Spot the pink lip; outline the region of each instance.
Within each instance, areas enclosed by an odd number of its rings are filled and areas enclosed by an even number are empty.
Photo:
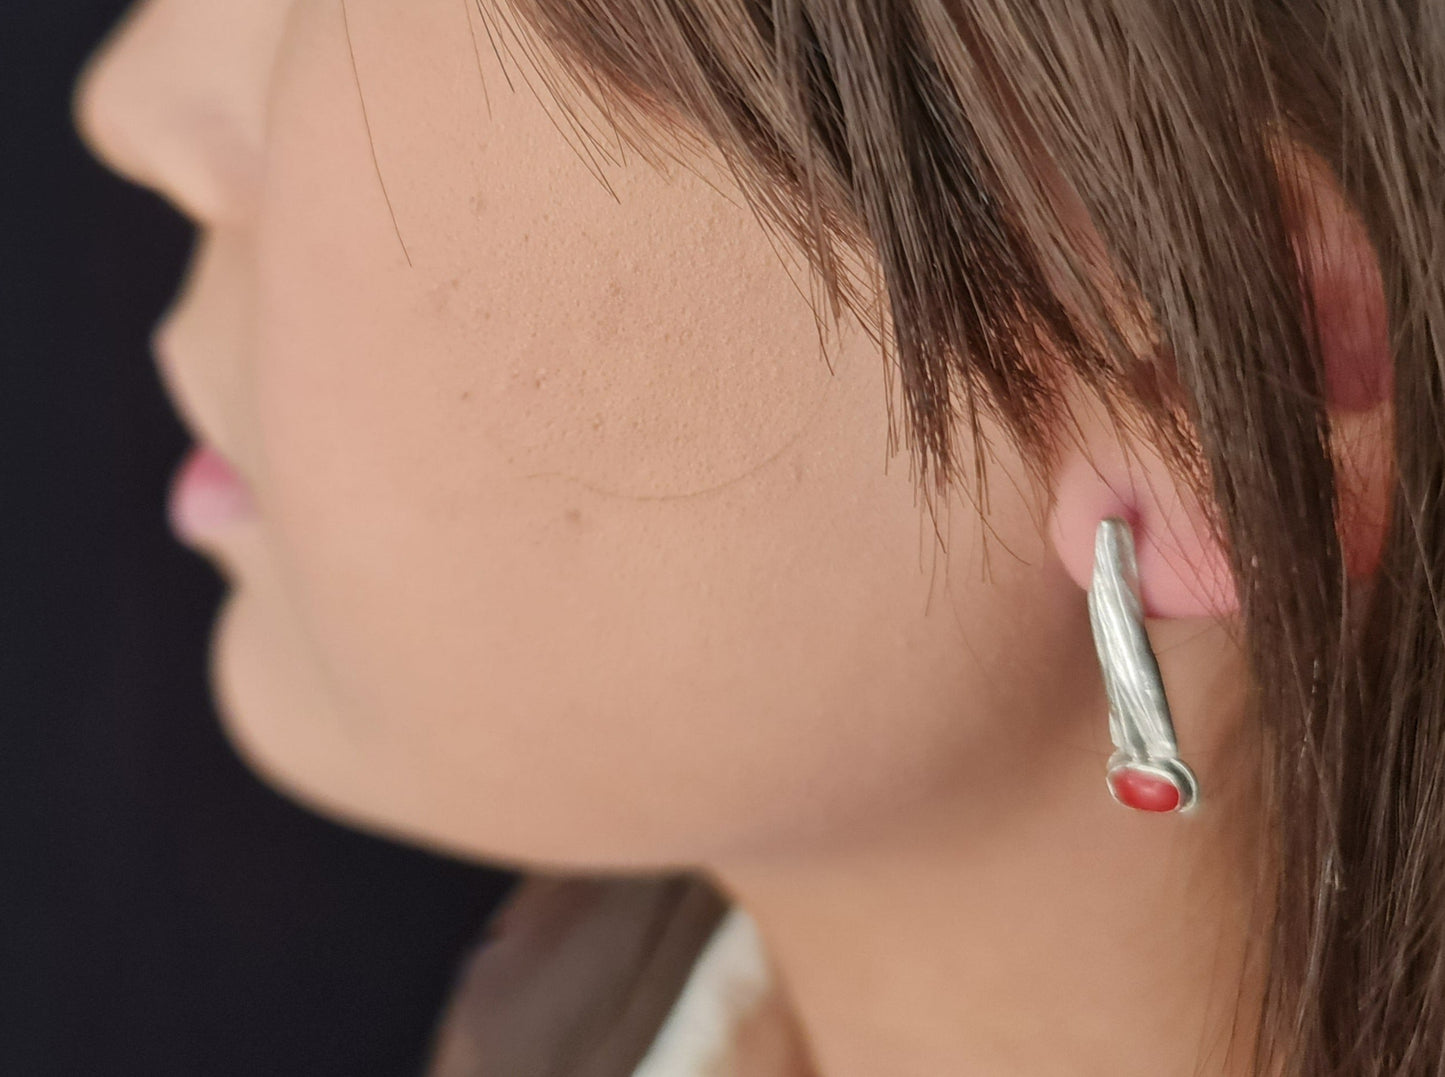
[[[170,487],[168,515],[171,528],[182,541],[190,542],[210,535],[238,521],[255,516],[254,503],[250,489],[225,458],[210,446],[200,445],[194,447],[179,467]]]

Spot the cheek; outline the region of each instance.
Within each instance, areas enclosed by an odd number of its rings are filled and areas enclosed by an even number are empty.
[[[302,3],[274,82],[268,216],[277,343],[308,334],[302,361],[317,366],[336,355],[337,369],[313,371],[312,380],[350,382],[349,399],[378,395],[389,415],[409,397],[425,412],[417,427],[462,432],[473,455],[486,454],[519,475],[562,475],[596,490],[632,497],[671,498],[723,486],[774,457],[813,420],[832,384],[801,261],[774,245],[717,159],[692,152],[665,173],[630,154],[597,169],[597,152],[558,132],[554,112],[488,49],[473,47],[479,29],[467,3],[418,0],[408,4],[359,4],[343,24],[339,5]],[[606,121],[583,117],[596,130]]]
[[[465,13],[467,5],[419,3],[398,28],[369,23],[400,4],[354,7],[355,74],[336,5],[301,4],[276,75],[263,217],[254,384],[260,478],[284,563],[334,667],[355,683],[358,709],[450,711],[457,722],[478,698],[519,717],[592,695],[639,653],[687,654],[696,629],[675,623],[691,588],[731,588],[736,573],[722,549],[738,518],[707,497],[779,461],[836,396],[811,311],[748,210],[717,192],[725,178],[681,172],[670,180],[644,165],[615,170],[609,195],[556,132],[535,98],[492,76],[492,116],[457,89],[474,84],[476,59],[460,27],[428,26]],[[460,177],[475,177],[474,196],[461,197]],[[411,39],[426,42],[426,56],[407,56]]]
[[[557,192],[548,200],[568,208],[555,225],[513,245],[515,226],[536,216],[532,211],[504,205],[492,231],[500,258],[471,275],[485,329],[471,335],[477,360],[466,372],[475,405],[477,429],[523,473],[556,473],[602,491],[638,498],[677,498],[721,487],[773,458],[806,429],[832,390],[813,315],[750,218],[697,193],[638,180],[634,198],[621,206],[590,205],[596,184],[585,184],[570,199]],[[639,210],[650,205],[651,229]]]
[[[842,825],[877,803],[878,787],[922,791],[948,774],[949,704],[966,678],[952,620],[928,611],[932,576],[921,569],[920,513],[906,466],[884,469],[888,427],[880,357],[859,329],[837,344],[834,379],[819,352],[815,317],[749,212],[715,193],[725,178],[618,168],[611,175],[620,203],[599,187],[530,96],[491,74],[492,118],[476,103],[438,109],[476,78],[468,38],[427,31],[425,53],[408,55],[408,34],[466,11],[468,4],[353,5],[358,73],[372,103],[373,156],[335,4],[303,3],[278,75],[261,240],[255,390],[257,480],[276,580],[336,717],[295,735],[272,721],[274,759],[310,744],[291,767],[361,818],[388,817],[467,851],[577,859],[626,855],[585,845],[600,834],[646,856],[696,854],[700,834],[725,844],[750,827]],[[233,631],[237,654],[270,638],[263,606]],[[897,736],[898,715],[922,715],[930,735]],[[405,8],[407,34],[365,21]]]
[[[334,666],[355,683],[358,709],[428,709],[460,722],[477,699],[520,717],[593,694],[639,653],[685,654],[697,628],[675,622],[690,590],[732,587],[737,573],[719,549],[738,528],[736,515],[705,498],[780,460],[837,396],[810,308],[754,218],[708,160],[668,178],[642,163],[608,172],[615,198],[590,173],[530,93],[507,91],[499,70],[487,72],[492,112],[485,111],[464,21],[468,4],[407,5],[404,26],[377,22],[404,5],[353,5],[354,70],[337,4],[300,4],[274,79],[267,179],[259,247],[259,311],[254,383],[260,477],[284,562]]]

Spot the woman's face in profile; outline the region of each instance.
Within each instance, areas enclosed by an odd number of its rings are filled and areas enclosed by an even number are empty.
[[[178,202],[202,229],[193,269],[157,340],[167,384],[195,436],[220,450],[250,483],[257,512],[200,540],[232,585],[213,637],[213,683],[225,725],[245,756],[283,787],[333,813],[462,853],[573,865],[644,865],[758,856],[902,814],[967,782],[1011,781],[989,750],[1000,716],[1047,731],[1055,682],[1028,674],[1040,661],[1086,669],[1093,659],[1079,592],[1050,558],[1037,521],[1043,509],[1000,434],[992,440],[987,577],[982,521],[966,499],[939,509],[949,553],[943,556],[902,454],[889,461],[886,368],[875,344],[850,320],[822,353],[804,265],[762,229],[718,158],[693,156],[668,175],[630,153],[605,162],[546,91],[548,60],[501,63],[472,0],[149,0],[86,73],[78,106],[83,131],[109,163]]]

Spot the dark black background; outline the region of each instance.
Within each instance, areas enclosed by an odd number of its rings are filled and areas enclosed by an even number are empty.
[[[164,519],[165,488],[188,443],[157,381],[146,338],[175,286],[191,241],[187,226],[154,198],[109,176],[87,158],[68,126],[70,86],[80,63],[125,5],[118,0],[0,0],[0,532],[0,1075],[396,1075],[417,1073],[457,961],[511,881],[504,875],[436,858],[333,826],[278,797],[243,769],[219,732],[204,681],[205,648],[223,584],[208,563],[173,540]]]

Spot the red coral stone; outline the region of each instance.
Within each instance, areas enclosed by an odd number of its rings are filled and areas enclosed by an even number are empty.
[[[1145,811],[1160,812],[1174,811],[1180,804],[1180,792],[1174,784],[1156,775],[1126,767],[1111,775],[1109,781],[1117,799],[1127,806]]]

